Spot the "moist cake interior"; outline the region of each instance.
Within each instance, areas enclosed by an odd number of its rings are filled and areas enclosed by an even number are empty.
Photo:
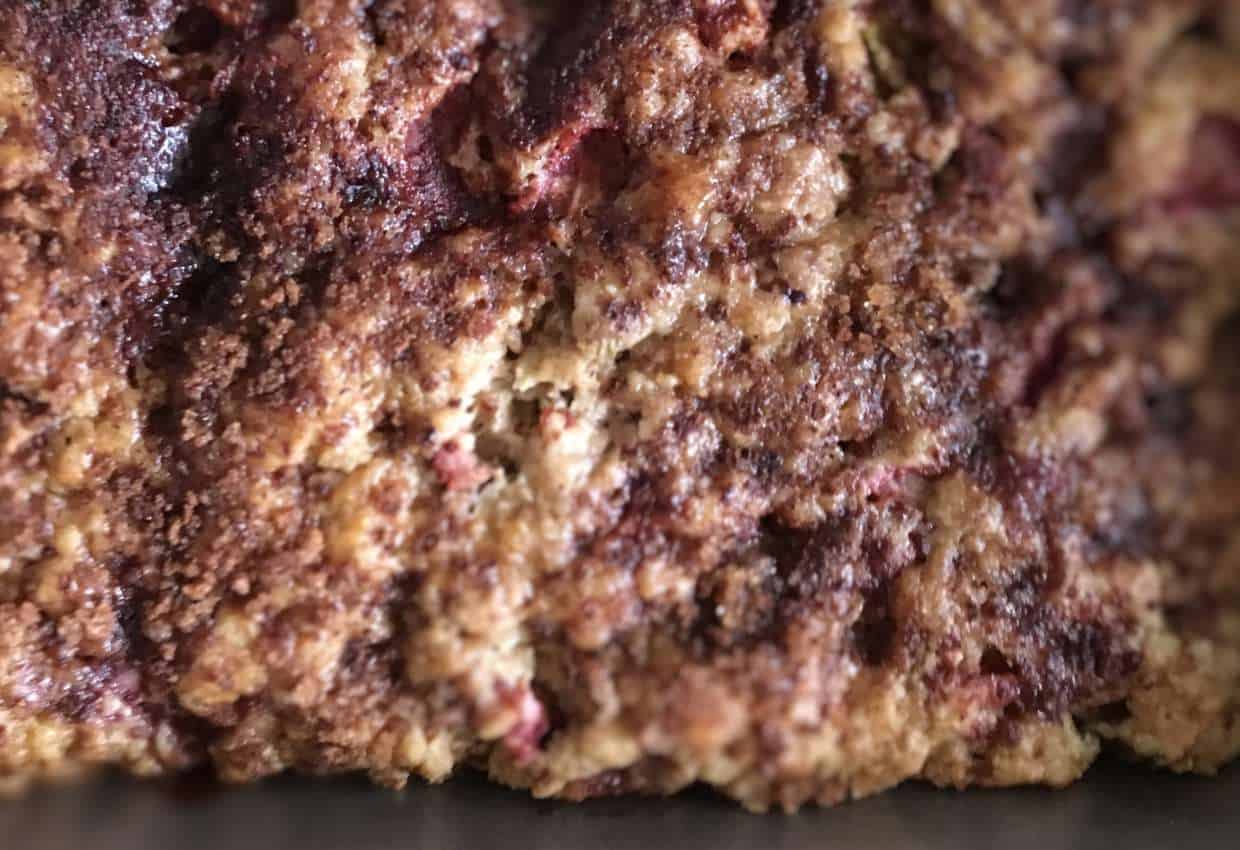
[[[386,786],[471,768],[544,797],[670,792],[702,782],[754,809],[833,803],[917,778],[948,786],[1071,783],[1105,747],[1173,770],[1213,772],[1240,750],[1240,3],[1167,0],[1,0],[0,5],[0,784],[11,789],[108,765],[148,777],[208,766],[226,781],[361,770]]]

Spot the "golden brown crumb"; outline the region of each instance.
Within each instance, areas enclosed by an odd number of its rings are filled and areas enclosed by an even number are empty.
[[[473,764],[506,783],[569,799],[708,783],[755,809],[835,802],[919,777],[950,786],[1073,782],[1106,742],[1178,770],[1212,771],[1240,752],[1240,465],[1231,436],[1240,405],[1240,30],[1231,4],[1174,0],[592,0],[525,4],[516,0],[50,0],[0,5],[0,782],[7,786],[109,764],[150,776],[209,762],[226,779],[362,770],[389,786]]]

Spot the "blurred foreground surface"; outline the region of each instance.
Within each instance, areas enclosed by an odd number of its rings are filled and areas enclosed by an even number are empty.
[[[208,782],[141,783],[117,778],[77,787],[42,789],[21,800],[0,803],[0,845],[15,850],[251,850],[367,850],[396,847],[430,850],[469,848],[685,848],[788,850],[862,847],[871,850],[1002,848],[1008,850],[1071,848],[1209,850],[1240,847],[1240,770],[1234,766],[1215,780],[1159,773],[1103,762],[1081,783],[1060,793],[1037,789],[949,792],[918,785],[829,810],[807,810],[796,816],[750,816],[732,803],[701,792],[669,800],[619,798],[574,805],[532,800],[526,795],[465,778],[437,787],[414,785],[401,794],[378,790],[361,781],[288,779],[251,787],[221,789]]]

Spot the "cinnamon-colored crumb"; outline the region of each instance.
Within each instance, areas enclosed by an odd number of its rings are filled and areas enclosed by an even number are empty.
[[[1182,0],[591,0],[526,4],[515,0],[49,0],[0,4],[0,784],[10,786],[107,764],[154,776],[210,762],[224,779],[362,770],[389,786],[471,765],[536,794],[572,798],[710,784],[755,809],[835,802],[919,777],[950,786],[1072,782],[1107,741],[1174,770],[1214,771],[1240,748],[1240,255],[1240,19],[1231,3]]]

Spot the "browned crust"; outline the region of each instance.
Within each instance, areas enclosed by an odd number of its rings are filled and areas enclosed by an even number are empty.
[[[619,0],[527,5],[510,0],[235,0],[74,3],[0,3],[0,782],[59,775],[102,763],[156,775],[210,761],[225,779],[362,769],[388,785],[476,764],[501,781],[572,799],[709,782],[753,808],[833,802],[919,776],[947,785],[1071,782],[1106,740],[1175,769],[1211,771],[1240,752],[1240,471],[1230,437],[1240,395],[1235,329],[1240,262],[1240,19],[1225,2]]]

